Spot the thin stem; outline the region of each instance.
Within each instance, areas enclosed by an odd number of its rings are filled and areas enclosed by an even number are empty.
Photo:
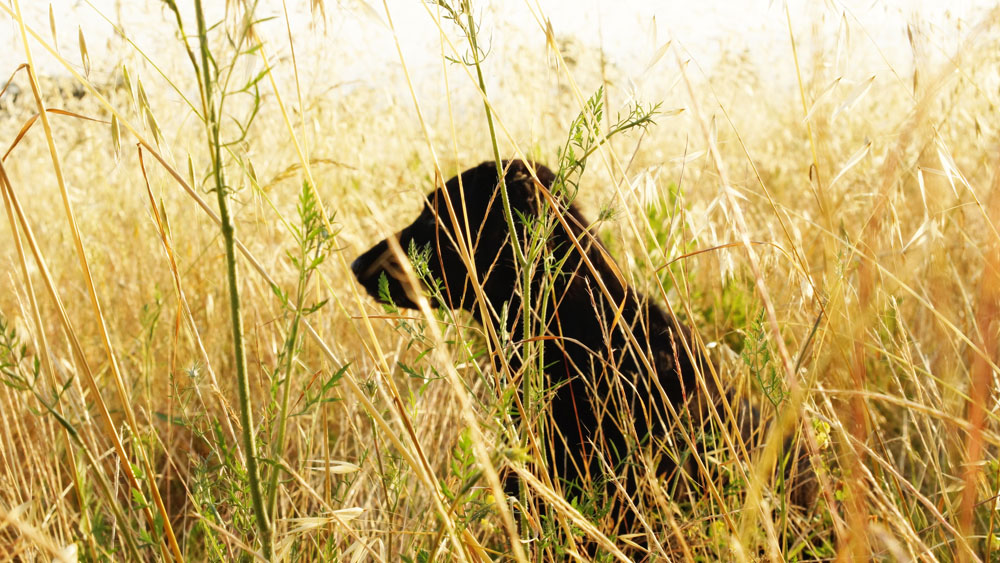
[[[209,148],[212,156],[213,175],[218,202],[221,227],[225,247],[233,338],[234,357],[239,395],[239,403],[245,455],[250,492],[264,557],[271,561],[275,559],[272,541],[272,528],[264,503],[260,482],[249,386],[243,337],[243,327],[240,305],[235,247],[235,228],[229,213],[225,182],[221,159],[220,127],[215,110],[212,89],[213,84],[207,34],[201,0],[195,0],[195,6],[201,57],[201,71],[203,76],[205,111]]]
[[[282,393],[277,421],[278,427],[272,450],[272,459],[278,460],[284,449],[285,438],[287,423],[287,409],[290,393],[292,370],[298,338],[298,332],[301,316],[301,305],[303,297],[305,282],[304,278],[300,283],[295,311],[285,349],[285,364],[283,368],[284,380],[282,384]],[[268,486],[267,512],[272,518],[276,518],[276,507],[278,487],[278,483],[280,472],[276,465],[271,473]]]
[[[476,28],[471,9],[468,6],[468,35],[472,49],[472,55],[480,88],[484,95],[484,105],[498,177],[498,181],[501,187],[503,210],[512,240],[512,244],[518,264],[522,267],[526,267],[526,258],[519,243],[505,182],[504,171],[500,154],[490,105],[486,100],[486,86],[480,63],[479,50],[477,41]],[[530,335],[526,332],[524,336],[526,340]]]

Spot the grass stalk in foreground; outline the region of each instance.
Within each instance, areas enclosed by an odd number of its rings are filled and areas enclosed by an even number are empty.
[[[207,33],[201,0],[195,0],[195,7],[204,93],[206,129],[212,162],[212,170],[217,197],[225,249],[233,339],[233,349],[239,395],[239,405],[250,494],[264,557],[273,561],[275,557],[272,540],[272,529],[269,517],[265,509],[260,480],[253,420],[245,350],[243,342],[243,331],[235,250],[235,228],[229,213],[225,179],[221,159],[220,127],[212,92],[213,79]]]
[[[38,79],[28,39],[27,29],[19,3],[15,1],[14,6],[27,64],[29,83],[43,128],[53,171],[56,177],[77,255],[107,357],[117,388],[119,398],[123,404],[130,404],[120,366],[113,347],[102,307],[97,292],[81,234],[69,195],[59,154]],[[139,496],[143,512],[154,534],[159,526],[150,506],[144,498],[136,468],[142,468],[147,478],[155,474],[147,452],[139,440],[133,442],[140,463],[133,467],[126,452],[106,406],[102,405],[106,433],[114,445],[117,455],[124,463],[124,469],[133,490]],[[161,521],[166,546],[161,546],[161,551],[165,559],[169,554],[179,561],[184,561],[156,482],[149,481],[149,490]],[[88,374],[87,380],[96,397],[101,397],[96,381],[88,366],[86,357],[77,346],[76,354],[80,364]],[[125,408],[124,412],[129,428],[136,437],[142,436],[132,408]],[[6,185],[10,187],[9,181],[5,180]]]

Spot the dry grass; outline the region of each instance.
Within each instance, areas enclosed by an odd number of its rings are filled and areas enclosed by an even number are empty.
[[[614,207],[600,233],[635,287],[668,302],[718,357],[721,376],[774,416],[757,378],[771,379],[781,389],[783,423],[762,432],[805,430],[822,485],[819,502],[806,514],[788,508],[769,468],[782,440],[768,439],[746,459],[724,444],[704,459],[716,476],[713,495],[696,487],[670,495],[648,480],[651,501],[638,507],[658,541],[650,543],[656,557],[747,560],[851,558],[997,560],[995,495],[1000,484],[995,387],[1000,335],[1000,123],[996,109],[1000,44],[995,12],[965,33],[947,61],[879,74],[841,62],[838,49],[866,50],[869,44],[795,34],[811,55],[780,71],[802,89],[775,88],[773,72],[733,55],[704,76],[672,45],[653,68],[664,80],[643,85],[664,105],[656,127],[613,139],[590,159],[579,199],[590,217]],[[265,26],[272,43],[237,58],[221,38],[240,29],[231,20],[212,33],[219,66],[234,65],[241,84],[271,63],[278,72],[260,81],[260,113],[225,158],[239,237],[248,253],[239,267],[253,402],[265,473],[282,467],[274,534],[279,558],[300,560],[553,559],[580,547],[596,505],[569,506],[519,463],[533,498],[555,507],[511,529],[477,470],[487,458],[499,469],[512,434],[528,435],[500,413],[483,331],[467,317],[416,313],[394,320],[358,291],[347,265],[359,252],[409,221],[439,169],[445,177],[491,156],[473,68],[446,63],[408,88],[399,70],[374,70],[386,87],[315,88],[297,82],[283,24]],[[0,234],[0,319],[18,335],[0,348],[0,558],[169,558],[174,546],[190,560],[243,558],[259,548],[240,452],[223,254],[218,226],[195,199],[212,202],[195,76],[181,65],[168,76],[193,103],[190,107],[139,53],[130,53],[130,83],[65,79],[88,88],[80,100],[43,80],[40,94],[50,111],[51,131],[44,130],[23,68],[15,74],[23,95],[0,113],[3,168],[10,183]],[[553,164],[583,100],[604,84],[612,117],[627,98],[627,80],[596,53],[569,41],[545,42],[538,25],[514,58],[485,60],[501,155],[528,155]],[[269,280],[291,292],[300,274],[286,254],[295,252],[296,206],[303,181],[314,184],[337,232],[329,256],[306,284],[305,302],[328,300],[294,341],[290,374],[285,368],[291,316],[274,295]],[[269,457],[285,375],[292,395],[287,441],[278,459]],[[468,50],[452,23],[442,21],[444,54]],[[75,218],[89,273],[84,271],[63,201],[57,168]],[[224,113],[244,121],[252,95],[229,101]],[[915,32],[914,53],[938,48]],[[240,135],[232,120],[223,122],[225,139]],[[752,368],[748,342],[763,347]],[[27,61],[23,51],[7,57],[8,65]],[[49,139],[61,155],[57,166],[49,154]],[[88,295],[93,283],[101,313]],[[17,20],[5,5],[0,18]]]

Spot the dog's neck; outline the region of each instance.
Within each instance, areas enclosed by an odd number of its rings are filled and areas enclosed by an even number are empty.
[[[510,284],[510,280],[522,280],[523,276],[514,266],[516,260],[511,249],[498,261],[490,260],[494,264],[505,264],[511,269],[505,274],[492,273],[481,284],[489,304],[487,308],[495,326],[503,326],[511,343],[519,343],[540,337],[545,344],[545,362],[558,361],[562,357],[580,357],[568,352],[574,348],[584,348],[596,363],[611,361],[622,371],[640,372],[650,361],[639,359],[638,354],[649,356],[652,350],[663,350],[663,338],[686,331],[658,306],[637,293],[625,283],[607,251],[591,233],[586,232],[586,221],[576,207],[572,206],[563,215],[565,222],[557,224],[548,237],[546,252],[551,252],[555,262],[562,265],[555,274],[540,265],[536,267],[529,289],[530,306],[523,307],[524,294],[521,283]],[[483,322],[478,304],[468,302],[466,306],[479,322]],[[524,314],[533,315],[526,335]],[[555,365],[552,374],[561,378],[563,368]],[[577,366],[577,370],[586,370],[587,366]],[[684,350],[667,352],[672,355]]]
[[[490,305],[490,313],[496,326],[503,326],[512,342],[522,342],[529,338],[543,337],[547,349],[582,347],[593,355],[603,359],[620,356],[632,341],[645,348],[649,335],[665,334],[673,324],[661,309],[621,283],[605,253],[594,243],[583,246],[588,258],[586,262],[580,259],[579,249],[574,248],[564,262],[560,274],[547,274],[539,269],[534,276],[529,290],[530,306],[523,307],[523,292],[519,283],[515,287],[487,281],[483,288]],[[525,334],[524,314],[532,314],[529,333]],[[470,309],[476,319],[483,322],[477,305]]]

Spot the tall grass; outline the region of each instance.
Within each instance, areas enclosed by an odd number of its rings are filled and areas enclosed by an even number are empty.
[[[205,46],[179,32],[175,53],[143,52],[138,39],[116,62],[90,60],[85,43],[57,48],[48,31],[23,23],[17,2],[0,8],[24,39],[7,64],[25,94],[0,110],[4,219],[0,232],[0,382],[0,558],[87,560],[272,558],[381,561],[585,559],[590,544],[604,561],[638,556],[630,541],[646,544],[653,558],[717,560],[843,559],[996,560],[1000,551],[995,519],[1000,470],[995,396],[1000,329],[1000,124],[996,112],[1000,42],[996,11],[964,29],[961,42],[947,47],[917,22],[910,28],[913,67],[872,71],[864,30],[845,15],[839,35],[775,11],[790,37],[785,68],[761,68],[735,53],[703,71],[674,43],[658,51],[637,100],[622,72],[599,51],[554,34],[542,15],[511,30],[477,6],[425,3],[426,18],[440,30],[440,69],[417,69],[401,46],[399,70],[377,70],[372,83],[329,89],[306,78],[316,70],[296,46],[330,37],[286,27],[287,13],[269,21],[250,3],[234,4],[223,19],[199,25],[183,4],[157,30],[198,29]],[[460,169],[497,157],[532,157],[557,169],[586,153],[586,167],[566,169],[565,181],[631,284],[697,330],[689,346],[707,349],[716,365],[699,384],[726,387],[757,405],[770,421],[750,444],[740,441],[731,404],[707,412],[708,432],[677,412],[683,428],[671,451],[701,473],[677,483],[657,479],[644,459],[638,527],[629,538],[610,537],[602,485],[568,499],[531,461],[544,448],[545,424],[534,417],[545,389],[510,385],[539,380],[544,357],[496,370],[488,355],[520,347],[530,355],[537,325],[512,335],[448,310],[382,308],[359,292],[347,265],[357,253],[410,221],[425,192]],[[782,437],[793,433],[817,470],[819,497],[805,512],[793,506],[777,464],[790,457]],[[226,276],[234,264],[246,360],[246,385],[239,384]],[[235,235],[229,265],[220,231],[227,219],[208,201],[213,192],[225,196]],[[511,469],[525,482],[517,511],[502,495],[500,475]],[[33,62],[41,52],[61,62],[65,80],[35,76]],[[338,18],[378,17],[387,27],[400,26],[389,3]],[[619,129],[631,111],[660,103],[652,124]],[[526,243],[523,268],[553,268]],[[484,47],[483,38],[524,42],[521,48]],[[942,63],[921,54],[943,50]]]

